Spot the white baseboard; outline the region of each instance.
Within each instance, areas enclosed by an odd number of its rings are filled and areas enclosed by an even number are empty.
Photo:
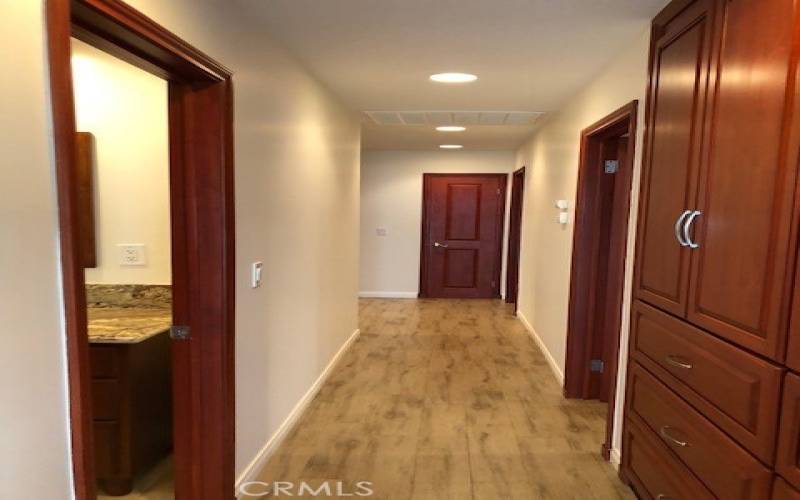
[[[239,493],[241,485],[250,481],[254,481],[257,475],[293,428],[297,423],[342,357],[350,348],[361,332],[357,328],[345,342],[309,389],[298,402],[283,422],[262,448],[256,456],[240,475],[236,483],[236,498],[240,498]]]
[[[548,349],[533,327],[521,311],[517,311],[517,316],[520,321],[525,327],[533,339],[544,355],[552,371],[561,387],[564,387],[564,375],[557,363]]]
[[[386,298],[409,299],[414,299],[418,298],[418,292],[381,291],[363,291],[359,293],[359,297],[364,298]]]
[[[621,451],[616,448],[612,448],[610,452],[610,462],[615,469],[619,470],[621,462]]]

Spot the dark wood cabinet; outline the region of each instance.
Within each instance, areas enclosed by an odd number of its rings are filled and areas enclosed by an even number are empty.
[[[689,208],[693,206],[701,157],[702,121],[706,98],[715,12],[718,2],[711,0],[678,2],[670,6],[654,21],[651,54],[651,67],[643,177],[638,231],[635,282],[636,296],[676,315],[684,315],[686,310],[690,264],[690,250],[681,244],[680,221],[687,217]]]
[[[783,478],[793,484],[795,488],[800,488],[800,377],[792,374],[786,376],[784,386],[784,395],[782,408],[776,470]]]
[[[631,370],[627,391],[631,410],[644,422],[648,429],[686,465],[717,498],[748,500],[769,500],[773,473],[732,439],[697,412],[692,407],[637,364],[633,364]]]
[[[766,463],[773,463],[783,372],[783,368],[740,349],[664,312],[637,301],[633,306],[631,329],[630,354],[633,360],[645,367],[700,412]]]
[[[635,284],[637,297],[759,354],[778,360],[783,357],[786,312],[789,306],[786,293],[794,248],[791,223],[794,207],[798,138],[791,104],[795,2],[791,0],[698,0],[673,2],[654,22],[646,153],[644,163]]]
[[[653,20],[649,88],[635,266],[622,467],[621,473],[644,498],[662,489],[667,498],[693,498],[673,484],[684,468],[716,498],[794,498],[800,486],[800,377],[786,370],[800,371],[800,276],[797,272],[800,202],[797,171],[800,158],[800,87],[797,82],[800,53],[800,3],[795,0],[674,0]],[[775,471],[783,478],[771,486]]]
[[[800,491],[797,490],[788,485],[784,480],[779,477],[775,479],[775,483],[773,489],[772,500],[800,500]]]
[[[793,249],[791,239],[798,143],[792,132],[795,110],[790,106],[792,93],[792,55],[797,9],[795,0],[726,0],[720,47],[715,52],[714,70],[711,77],[713,90],[706,114],[702,165],[696,205],[691,208],[699,212],[690,236],[700,246],[692,251],[688,320],[752,351],[777,359],[783,356],[785,317],[789,302],[786,292]]]
[[[166,332],[136,343],[95,343],[90,345],[90,361],[92,380],[92,404],[94,424],[95,458],[96,473],[99,483],[107,493],[114,495],[124,495],[131,492],[134,478],[168,456],[172,448],[172,406],[170,337]]]
[[[622,458],[622,478],[631,485],[639,498],[654,500],[678,499],[693,500],[711,500],[716,497],[678,460],[672,455],[668,449],[654,437],[635,416],[630,416],[626,422],[623,437],[624,454]]]

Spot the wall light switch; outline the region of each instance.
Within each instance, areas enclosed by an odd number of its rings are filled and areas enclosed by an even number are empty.
[[[251,287],[255,289],[260,287],[262,282],[263,263],[259,261],[252,264],[251,275]]]
[[[384,227],[380,227],[376,228],[376,235],[379,236],[384,237],[388,235],[388,229]]]
[[[119,251],[119,266],[145,266],[147,263],[146,259],[145,244],[118,244],[117,247]]]

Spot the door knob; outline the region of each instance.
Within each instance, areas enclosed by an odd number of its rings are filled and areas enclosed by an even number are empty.
[[[437,247],[444,248],[448,248],[449,246],[449,245],[438,242],[434,242],[434,246]]]

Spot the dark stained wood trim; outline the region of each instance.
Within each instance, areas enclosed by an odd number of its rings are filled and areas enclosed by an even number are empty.
[[[48,50],[56,177],[58,189],[58,211],[66,341],[70,406],[72,464],[76,499],[89,500],[96,498],[95,475],[94,471],[89,359],[84,271],[81,255],[81,242],[76,163],[76,130],[71,65],[70,26],[70,3],[65,0],[48,0],[46,14],[47,44]]]
[[[608,460],[610,455],[616,394],[616,389],[624,284],[625,265],[630,207],[630,189],[634,165],[638,101],[633,101],[583,130],[581,134],[580,159],[571,273],[564,394],[568,398],[587,398],[589,389],[589,375],[592,340],[590,336],[594,307],[593,294],[585,292],[596,289],[597,275],[594,271],[597,257],[595,250],[598,243],[599,234],[594,226],[593,202],[596,196],[595,187],[587,182],[587,174],[602,139],[618,134],[623,126],[627,135],[627,151],[625,165],[621,166],[616,181],[624,184],[625,199],[614,203],[620,212],[616,215],[624,218],[624,224],[615,225],[616,231],[611,236],[612,240],[624,242],[615,254],[608,257],[614,261],[609,278],[616,292],[608,308],[613,320],[609,322],[609,335],[606,351],[609,355],[608,366],[610,382],[606,440],[602,447],[602,455]]]
[[[428,298],[429,294],[425,278],[428,268],[426,247],[431,244],[428,237],[427,216],[427,203],[429,196],[429,179],[439,177],[456,177],[460,176],[496,178],[500,179],[501,200],[500,202],[497,227],[499,227],[497,242],[497,247],[494,276],[497,287],[495,298],[500,298],[500,286],[502,274],[503,244],[505,232],[505,212],[506,206],[508,174],[458,173],[423,173],[422,211],[420,249],[419,298]]]
[[[523,210],[525,176],[525,167],[522,167],[512,174],[511,191],[511,198],[509,210],[509,220],[508,243],[506,266],[506,303],[514,303],[515,313],[518,306],[521,241]],[[519,177],[521,183],[518,190],[516,181]]]
[[[234,498],[235,413],[234,344],[235,269],[233,143],[233,95],[230,71],[119,0],[47,0],[46,10],[56,166],[69,378],[73,468],[77,500],[96,499],[92,437],[86,305],[77,205],[75,117],[72,84],[70,34],[169,81],[170,151],[173,257],[174,322],[192,327],[192,340],[172,342],[175,406],[176,499],[181,500],[214,500]]]

